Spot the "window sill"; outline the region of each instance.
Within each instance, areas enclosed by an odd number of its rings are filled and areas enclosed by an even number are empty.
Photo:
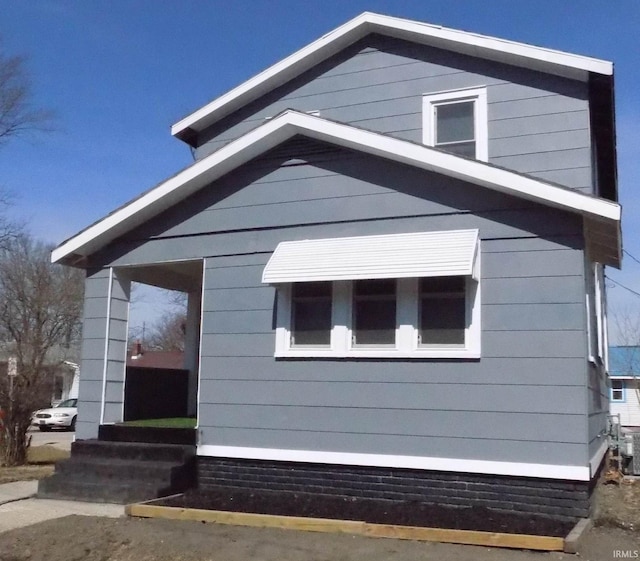
[[[326,349],[292,349],[275,353],[275,358],[332,358],[336,359],[367,358],[394,359],[481,359],[480,352],[468,349],[421,349],[410,352],[388,349],[381,349],[377,350],[373,349],[354,349],[344,352],[339,352]]]

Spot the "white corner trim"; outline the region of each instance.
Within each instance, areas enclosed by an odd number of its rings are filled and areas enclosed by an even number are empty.
[[[198,445],[196,454],[203,456],[245,459],[301,462],[310,463],[399,468],[515,476],[573,480],[578,481],[590,481],[590,466],[578,466],[494,461],[414,456],[315,451],[209,445]]]
[[[201,130],[241,106],[293,78],[368,34],[373,32],[497,61],[574,78],[585,80],[589,72],[607,75],[613,75],[613,66],[611,62],[497,38],[447,28],[440,26],[367,12],[356,17],[299,50],[174,124],[171,129],[171,134],[176,136],[188,129]]]
[[[463,158],[421,145],[295,111],[288,110],[190,166],[63,243],[52,251],[52,262],[57,262],[74,253],[88,255],[135,226],[149,219],[218,178],[297,134],[452,177],[501,192],[587,216],[605,223],[615,221],[614,239],[618,239],[621,208],[619,204],[553,185],[480,162]]]
[[[105,335],[103,359],[103,369],[100,412],[100,425],[105,423],[106,393],[108,368],[108,358],[110,338],[111,312],[112,299],[114,275],[114,271],[113,267],[109,267],[108,288]]]
[[[604,440],[598,450],[590,460],[589,463],[589,469],[590,479],[595,476],[602,459],[607,452],[609,447],[608,442],[605,435]]]
[[[202,380],[201,379],[202,370],[203,348],[204,329],[205,299],[207,283],[206,273],[208,260],[212,258],[203,257],[202,262],[202,274],[200,300],[200,312],[199,325],[200,329],[199,333],[198,350],[198,372],[197,376],[196,405],[196,445],[200,442],[201,397]]]

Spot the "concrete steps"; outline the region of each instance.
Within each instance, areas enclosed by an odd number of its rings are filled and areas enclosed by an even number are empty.
[[[72,444],[70,459],[56,463],[55,473],[50,477],[40,481],[38,487],[38,497],[115,503],[122,504],[147,500],[182,492],[195,485],[195,446],[182,444],[166,444],[142,442],[125,442],[91,439],[77,441]]]

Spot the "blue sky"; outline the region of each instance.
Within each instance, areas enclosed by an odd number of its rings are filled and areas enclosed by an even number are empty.
[[[640,2],[636,0],[395,0],[172,0],[3,0],[0,12],[0,35],[6,53],[28,55],[28,70],[32,78],[35,103],[53,110],[57,114],[56,132],[14,142],[0,150],[0,184],[17,194],[14,214],[28,221],[33,234],[56,244],[192,162],[188,146],[170,136],[169,126],[214,98],[363,11],[369,10],[610,60],[615,63],[620,198],[624,208],[625,249],[640,259],[640,196],[637,185],[640,174],[640,105],[637,100],[640,89]],[[622,271],[609,270],[610,277],[640,292],[640,265],[627,257]],[[613,307],[640,307],[640,299],[615,286],[608,291]]]

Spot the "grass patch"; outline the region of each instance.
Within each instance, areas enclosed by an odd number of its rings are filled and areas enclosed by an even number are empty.
[[[25,465],[27,466],[9,467],[0,467],[0,484],[9,483],[19,481],[37,480],[42,479],[51,475],[54,473],[54,465]]]
[[[37,480],[53,475],[55,462],[71,457],[69,451],[61,450],[49,445],[43,445],[41,446],[29,447],[27,451],[27,465],[14,467],[0,467],[0,484],[20,481]]]
[[[43,445],[39,446],[30,446],[27,452],[27,460],[30,465],[41,465],[52,464],[56,462],[70,457],[70,451],[63,450],[47,445]]]
[[[197,419],[189,417],[185,418],[178,418],[149,419],[123,422],[122,425],[136,427],[168,428],[195,429],[197,421]]]

